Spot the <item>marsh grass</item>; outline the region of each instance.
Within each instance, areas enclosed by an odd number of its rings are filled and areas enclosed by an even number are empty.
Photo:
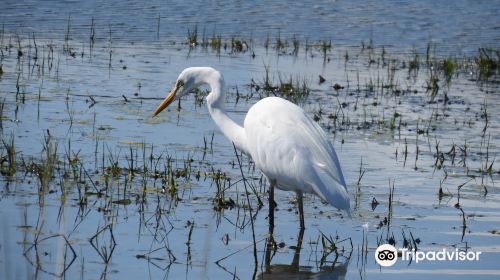
[[[108,158],[107,156],[108,162],[108,164],[105,168],[104,160],[105,154],[104,150],[102,154],[103,156],[103,173],[109,174],[114,177],[118,177],[121,173],[121,169],[119,163],[121,149],[117,152],[115,153],[110,150],[109,146],[106,146],[108,150]]]
[[[285,40],[281,38],[281,34],[282,33],[278,32],[278,36],[276,37],[275,48],[276,52],[280,54],[286,54],[287,43],[286,40]]]
[[[254,267],[253,275],[255,276],[257,271],[258,266],[257,247],[257,243],[255,235],[255,227],[253,217],[253,213],[252,215],[253,210],[250,202],[249,193],[247,186],[247,182],[243,172],[242,164],[234,143],[231,144],[233,144],[233,148],[236,156],[239,168],[242,178],[244,186],[246,198],[249,210],[252,234],[253,245]],[[259,209],[263,206],[262,202],[256,192],[255,188],[252,185],[252,189],[254,193],[258,200],[258,209]],[[273,239],[272,235],[270,238]]]
[[[216,191],[214,199],[214,210],[219,211],[223,209],[230,209],[234,207],[236,203],[234,201],[231,197],[226,198],[225,192],[231,187],[231,183],[229,178],[223,173],[219,170],[212,170],[211,177],[216,188]]]
[[[17,48],[17,58],[18,62],[21,61],[22,58],[24,54],[23,47],[21,42],[21,38],[18,33],[16,36]]]
[[[475,62],[478,69],[478,80],[483,81],[487,81],[492,75],[497,75],[500,67],[500,49],[480,48],[478,57],[475,58]]]
[[[71,23],[71,16],[68,16],[66,32],[64,38],[63,52],[67,53],[69,54],[71,49],[70,45],[70,41]]]
[[[305,78],[289,76],[290,77],[285,77],[278,73],[279,82],[275,84],[273,79],[270,74],[270,70],[268,66],[265,66],[265,74],[260,85],[252,81],[251,85],[257,92],[262,93],[266,96],[272,95],[279,96],[283,98],[287,99],[295,103],[301,103],[307,98],[311,91],[310,84],[309,80]]]
[[[328,53],[331,51],[332,47],[331,40],[329,41],[324,40],[320,42],[320,48],[321,52],[323,55],[323,61],[326,62],[327,60]]]
[[[442,62],[442,68],[444,73],[446,84],[447,84],[449,88],[450,83],[451,85],[451,80],[456,70],[457,66],[457,64],[454,59],[448,58],[449,59],[444,59]]]
[[[393,219],[393,215],[394,211],[393,212],[394,202],[395,181],[393,178],[392,183],[390,177],[389,179],[389,194],[388,198],[387,215],[383,222],[383,224],[387,225],[387,233],[386,240],[390,242],[388,243],[393,245],[395,243],[391,243],[391,239],[394,240],[394,236],[389,236],[391,225],[391,223]]]
[[[190,50],[194,50],[197,46],[201,46],[203,50],[207,50],[210,47],[219,56],[223,50],[229,54],[233,54],[243,53],[254,48],[256,44],[252,38],[236,36],[235,35],[223,37],[221,34],[217,34],[214,29],[211,37],[207,36],[206,27],[203,28],[203,32],[201,34],[201,41],[198,26],[196,24],[193,29],[188,29],[185,44]],[[306,56],[310,54],[313,58],[312,50],[317,50],[321,55],[325,63],[330,61],[329,55],[333,47],[331,40],[325,40],[310,42],[307,39],[304,43],[295,35],[290,38],[283,38],[279,30],[276,36],[273,40],[268,33],[267,36],[262,43],[262,45],[267,51],[270,47],[275,50],[276,55],[289,55],[297,57],[300,51],[301,46],[304,46],[305,54]],[[255,52],[252,52],[252,58],[255,58]],[[272,42],[274,39],[274,45]]]
[[[89,44],[89,58],[92,59],[92,53],[96,40],[96,26],[94,17],[92,17],[90,27]]]
[[[222,39],[221,35],[215,35],[215,33],[214,33],[211,38],[210,43],[212,50],[216,52],[219,55],[221,52],[222,43]]]
[[[318,264],[321,266],[325,266],[327,262],[327,257],[333,253],[335,258],[330,262],[332,267],[335,267],[339,261],[339,257],[344,257],[347,263],[350,259],[354,248],[352,240],[350,237],[345,239],[340,239],[338,235],[333,237],[322,232],[320,232],[320,237],[318,237],[318,240],[321,239],[322,250],[322,254]],[[344,244],[350,242],[346,245]]]
[[[57,145],[50,134],[50,132],[47,132],[43,144],[42,152],[42,156],[39,162],[33,161],[32,164],[32,168],[38,178],[39,182],[39,190],[42,195],[48,191],[49,191],[49,183],[53,180],[58,162]]]
[[[194,28],[192,31],[188,29],[188,31],[187,42],[190,48],[195,47],[198,45],[198,27],[196,24]]]
[[[294,36],[292,39],[293,50],[292,53],[295,57],[297,57],[299,52],[300,46],[300,40]]]
[[[9,140],[2,139],[2,143],[4,147],[7,154],[4,158],[3,154],[0,160],[1,160],[1,169],[3,174],[5,174],[9,176],[13,176],[15,174],[16,170],[16,149],[14,139],[14,135],[11,135]],[[4,167],[4,162],[7,161],[8,163],[7,167]]]
[[[415,50],[414,49],[413,56],[408,62],[408,66],[409,76],[413,76],[414,77],[418,76],[418,74],[420,67],[420,60],[419,53]]]
[[[360,168],[359,166],[358,176],[357,185],[359,186],[361,183],[361,181],[364,175],[365,175],[366,170],[367,169],[363,167],[363,160],[361,157]]]
[[[428,79],[426,82],[426,90],[429,94],[430,96],[430,100],[432,103],[438,94],[440,88],[439,84],[439,80],[437,70],[432,69],[434,68],[429,68],[429,74]]]
[[[427,67],[431,67],[432,57],[432,50],[435,50],[435,45],[434,45],[430,42],[428,42],[426,48],[426,63]]]
[[[4,115],[5,102],[5,98],[1,98],[3,99],[0,99],[0,136],[3,132],[3,122],[4,118],[7,118]]]
[[[279,79],[279,85],[277,91],[279,95],[296,103],[299,103],[305,99],[310,93],[310,88],[308,79],[298,77],[294,78],[291,76],[287,78],[283,78],[280,74]]]
[[[72,178],[72,180],[77,181],[79,180],[79,167],[81,163],[80,159],[79,154],[81,150],[75,153],[71,148],[71,139],[69,139],[67,148],[65,151],[65,159],[63,162],[63,171],[64,169],[63,177],[66,179]]]
[[[232,54],[244,52],[247,50],[248,50],[248,45],[246,42],[246,41],[238,39],[234,37],[232,37],[230,41],[231,51]]]

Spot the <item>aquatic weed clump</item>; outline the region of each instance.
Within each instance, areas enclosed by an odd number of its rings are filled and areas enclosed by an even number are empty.
[[[295,103],[300,103],[304,101],[311,92],[310,84],[309,80],[305,78],[289,76],[288,79],[284,77],[278,72],[279,82],[275,84],[269,73],[270,71],[268,66],[265,66],[265,75],[261,84],[252,81],[251,85],[257,92],[261,93],[265,96],[271,96],[269,95],[279,96],[288,100]]]
[[[295,103],[298,103],[304,100],[309,94],[311,90],[310,89],[308,81],[304,78],[302,79],[298,77],[294,79],[291,77],[285,80],[280,77],[280,81],[277,92],[280,96],[290,100]]]
[[[53,140],[52,136],[48,133],[46,137],[43,145],[42,154],[43,154],[39,162],[33,161],[31,165],[33,171],[39,179],[40,187],[39,189],[41,193],[48,191],[49,182],[50,183],[54,177],[55,170],[58,164],[57,145]]]
[[[3,147],[7,153],[4,157],[2,152],[2,154],[0,154],[0,169],[2,174],[5,174],[9,176],[13,176],[15,174],[16,170],[16,150],[14,141],[14,137],[12,134],[9,140],[2,139]],[[4,162],[8,162],[8,163],[7,167],[4,166]]]
[[[498,75],[499,68],[500,64],[500,49],[480,48],[479,51],[479,56],[475,58],[475,62],[477,66],[478,74],[478,80],[483,81],[487,81],[490,77]]]
[[[452,77],[455,72],[457,68],[457,64],[453,59],[449,58],[450,59],[444,59],[442,62],[442,68],[444,73],[446,84],[450,85]]]

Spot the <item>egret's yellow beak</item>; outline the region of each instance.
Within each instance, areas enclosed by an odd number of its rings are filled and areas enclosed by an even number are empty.
[[[174,87],[167,96],[156,109],[153,116],[155,116],[158,114],[168,106],[174,99],[179,88],[183,85],[182,81],[178,80],[177,81]]]

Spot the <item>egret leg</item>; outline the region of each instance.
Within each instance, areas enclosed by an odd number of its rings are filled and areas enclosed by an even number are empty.
[[[304,232],[304,228],[300,229],[297,240],[297,243],[293,259],[291,266],[294,272],[298,272],[300,269],[300,253],[302,245],[303,238]]]
[[[276,180],[270,180],[269,195],[269,217],[268,215],[269,223],[269,245],[275,246],[274,241],[273,235],[274,231],[274,212],[276,204],[274,200],[274,188],[276,184]]]
[[[301,230],[305,229],[304,219],[303,202],[303,194],[301,191],[297,191],[298,205],[299,210],[300,228]]]

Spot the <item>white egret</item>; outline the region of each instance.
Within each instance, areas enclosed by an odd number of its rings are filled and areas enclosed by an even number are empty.
[[[180,97],[189,93],[196,87],[206,84],[210,86],[211,91],[206,98],[208,110],[212,118],[223,133],[240,150],[251,157],[255,164],[267,178],[270,183],[269,192],[269,219],[271,236],[274,228],[274,187],[288,191],[295,191],[297,195],[300,221],[300,228],[304,230],[303,193],[313,193],[336,208],[350,212],[350,201],[340,164],[335,151],[321,127],[308,116],[303,109],[284,99],[276,97],[268,97],[259,101],[250,108],[245,118],[243,127],[234,122],[223,109],[224,101],[224,80],[222,75],[215,69],[208,67],[192,67],[184,69],[178,77],[174,87],[154,112],[155,116],[168,106],[176,97]]]

